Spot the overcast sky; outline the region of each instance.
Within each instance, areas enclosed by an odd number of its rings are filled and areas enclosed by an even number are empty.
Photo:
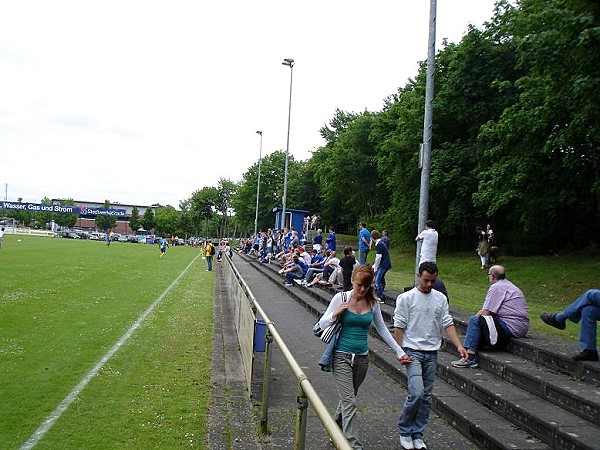
[[[245,171],[258,160],[260,139],[256,131],[263,130],[263,156],[286,147],[290,69],[281,64],[284,58],[294,58],[290,153],[302,161],[324,143],[317,130],[332,118],[336,108],[353,112],[382,110],[383,100],[417,74],[418,61],[427,59],[429,0],[377,0],[231,1],[174,0],[166,1],[0,0],[0,199],[39,202],[43,197],[143,205],[155,203],[177,205],[203,186],[216,186],[220,177],[240,181]],[[478,27],[493,16],[494,0],[437,0],[437,51],[444,39],[458,43],[471,23]]]

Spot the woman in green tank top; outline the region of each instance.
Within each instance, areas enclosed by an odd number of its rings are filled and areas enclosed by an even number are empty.
[[[337,319],[341,322],[342,327],[335,346],[332,372],[337,388],[339,400],[335,416],[335,420],[354,449],[362,449],[355,418],[357,410],[356,397],[359,388],[366,376],[368,368],[368,339],[370,327],[373,322],[378,333],[396,354],[398,360],[403,364],[408,364],[411,360],[397,343],[387,328],[383,319],[380,306],[376,298],[373,285],[374,273],[370,265],[357,266],[352,273],[352,291],[336,294],[320,321],[320,325],[323,330]]]

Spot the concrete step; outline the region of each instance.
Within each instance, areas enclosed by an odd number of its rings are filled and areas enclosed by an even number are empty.
[[[593,449],[597,447],[600,428],[589,421],[547,401],[481,368],[475,369],[458,369],[451,366],[451,361],[456,360],[456,356],[445,352],[440,352],[438,363],[438,377],[443,379],[448,383],[481,404],[554,448],[569,449]]]
[[[579,351],[577,342],[556,337],[531,333],[525,338],[511,340],[507,349],[510,353],[522,357],[535,364],[594,386],[600,387],[600,362],[576,362],[570,357]],[[466,331],[469,316],[457,311],[452,312],[457,329],[463,335]],[[537,320],[535,317],[530,320]]]
[[[529,360],[507,351],[481,351],[479,355],[479,369],[483,370],[497,378],[518,387],[539,398],[564,409],[600,427],[600,393],[597,387],[573,377],[568,377],[564,375],[547,369],[546,367],[534,364]],[[446,341],[447,350],[454,355],[454,359],[458,359],[458,353],[450,341]]]
[[[437,386],[434,395],[434,411],[452,423],[466,436],[483,448],[598,448],[597,438],[600,434],[600,392],[597,388],[600,363],[576,363],[569,357],[577,343],[544,336],[532,336],[528,338],[513,340],[507,352],[480,352],[480,369],[456,369],[449,364],[458,354],[451,344],[447,343],[448,353],[440,352],[439,357]],[[291,293],[313,313],[323,310],[338,289],[319,286],[309,288],[294,286]],[[406,384],[405,371],[399,370],[393,355],[383,342],[371,340],[372,352],[376,363],[401,383]],[[283,281],[274,266],[262,265],[261,270],[275,282]],[[469,316],[452,311],[458,330],[464,332]],[[395,302],[394,298],[381,308],[386,320],[390,325]],[[505,432],[488,428],[489,423],[499,424]],[[508,443],[511,439],[520,441],[515,447]],[[495,420],[487,420],[490,413]]]

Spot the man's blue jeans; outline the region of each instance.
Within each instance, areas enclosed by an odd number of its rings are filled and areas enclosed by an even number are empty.
[[[376,294],[380,299],[384,299],[384,287],[383,280],[385,276],[385,275],[389,269],[383,269],[380,266],[375,274],[374,283]]]
[[[208,271],[212,271],[212,264],[213,256],[208,255],[205,257],[207,265],[207,269]]]
[[[572,303],[562,312],[556,314],[556,318],[561,321],[568,319],[575,323],[581,322],[580,333],[580,348],[593,350],[596,349],[596,340],[597,328],[596,323],[600,318],[600,289],[589,289]]]
[[[432,400],[433,385],[435,377],[437,361],[437,351],[421,351],[405,348],[404,350],[408,355],[413,357],[413,361],[406,366],[408,381],[408,392],[402,412],[399,417],[398,422],[398,433],[402,436],[410,436],[414,439],[422,439],[424,430],[428,423]]]
[[[359,264],[362,265],[366,264],[366,262],[369,251],[368,249],[364,249],[364,250],[359,248]]]
[[[474,350],[478,350],[481,336],[481,331],[479,319],[480,316],[476,315],[470,318],[468,324],[466,333],[463,344],[464,348]],[[512,338],[514,336],[503,321],[499,319],[498,322],[502,328],[502,330],[508,337]]]

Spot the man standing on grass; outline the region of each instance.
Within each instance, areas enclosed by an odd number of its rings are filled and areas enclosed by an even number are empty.
[[[215,253],[215,249],[213,244],[212,243],[208,238],[205,242],[204,250],[207,267],[206,271],[212,271],[212,267],[213,257]]]
[[[372,233],[372,238],[375,243],[376,254],[373,269],[375,272],[374,284],[377,296],[380,303],[385,303],[385,298],[384,291],[385,283],[384,278],[387,272],[392,266],[388,248],[383,241],[378,230],[374,230]]]
[[[366,264],[368,254],[371,248],[371,234],[366,227],[366,223],[362,220],[359,224],[358,242],[359,258],[359,264],[362,265]]]
[[[3,226],[1,229],[0,227],[0,250],[2,247],[3,237],[5,229]]]
[[[437,248],[438,242],[438,234],[435,228],[435,223],[431,220],[427,220],[425,228],[414,240],[421,243],[419,265],[424,262],[428,261],[436,263]]]

